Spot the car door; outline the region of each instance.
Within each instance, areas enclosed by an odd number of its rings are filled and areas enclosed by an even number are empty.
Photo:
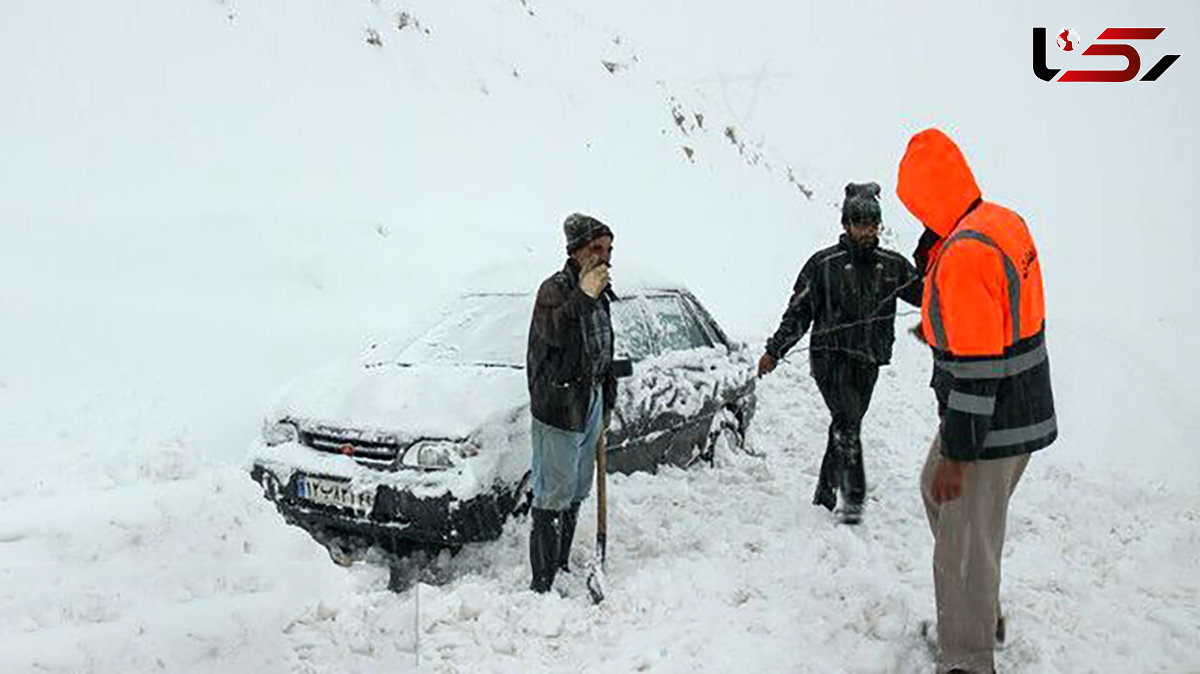
[[[731,365],[733,371],[741,375],[721,378],[717,395],[721,406],[734,408],[749,415],[753,414],[755,384],[754,367],[756,362],[753,355],[747,351],[746,344],[729,339],[710,314],[696,298],[685,291],[683,295],[684,302],[693,313],[697,321],[708,333],[715,344],[724,345],[724,354],[719,353],[717,357]],[[742,420],[743,424],[749,422],[747,418]]]
[[[720,387],[711,375],[713,369],[711,359],[728,350],[716,340],[720,337],[702,324],[686,295],[678,291],[654,291],[626,299],[628,305],[621,311],[628,325],[637,325],[637,338],[644,345],[642,357],[636,361],[633,375],[619,383],[617,414],[621,417],[622,437],[610,437],[609,465],[622,472],[653,470],[661,463],[688,464],[704,444],[712,417],[721,406]]]
[[[669,302],[663,302],[657,307],[659,323],[663,334],[663,354],[677,353],[676,358],[667,357],[679,375],[676,379],[676,388],[683,390],[677,395],[694,396],[694,401],[684,405],[685,412],[670,419],[674,426],[669,446],[662,461],[682,466],[693,463],[707,444],[713,417],[723,407],[727,385],[726,367],[729,351],[724,334],[699,309],[698,303],[687,291],[681,291]]]
[[[643,298],[636,294],[624,294],[610,305],[614,334],[614,358],[631,360],[633,375],[618,380],[617,400],[606,438],[608,453],[608,471],[626,473],[649,468],[644,458],[632,452],[631,440],[645,436],[651,432],[652,420],[644,411],[641,398],[634,394],[641,391],[640,373],[659,352],[658,338],[653,329],[646,313]]]

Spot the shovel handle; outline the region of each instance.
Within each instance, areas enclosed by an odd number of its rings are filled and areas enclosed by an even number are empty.
[[[607,517],[606,496],[606,443],[607,427],[603,427],[599,435],[596,460],[597,467],[596,476],[596,483],[598,510],[597,529],[597,552],[602,565],[604,561],[606,550],[606,521]]]

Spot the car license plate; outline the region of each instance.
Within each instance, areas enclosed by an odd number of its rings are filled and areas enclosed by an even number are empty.
[[[305,475],[300,475],[297,482],[298,497],[314,503],[349,508],[362,513],[370,513],[373,507],[374,495],[373,490],[357,490],[348,482],[321,478]]]

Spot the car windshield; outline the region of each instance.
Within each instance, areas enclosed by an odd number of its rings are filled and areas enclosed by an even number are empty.
[[[701,326],[692,314],[686,310],[681,297],[677,295],[658,295],[644,298],[649,316],[659,335],[663,349],[667,351],[678,351],[712,346],[712,342],[704,332]]]
[[[393,357],[386,359],[402,364],[455,364],[524,367],[528,334],[534,299],[533,294],[507,293],[465,295],[439,313],[430,327],[415,339],[392,347]],[[677,297],[626,297],[612,304],[615,357],[640,360],[656,353],[656,330],[667,338],[670,348],[687,348],[694,345],[687,340],[699,339],[686,330]]]
[[[530,294],[479,294],[464,296],[440,316],[432,328],[404,347],[395,356],[395,361],[410,364],[431,364],[435,363],[493,365],[524,367],[526,344],[533,300]]]

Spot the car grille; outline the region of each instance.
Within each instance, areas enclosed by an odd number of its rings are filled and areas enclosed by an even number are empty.
[[[351,456],[360,463],[377,467],[393,463],[398,456],[399,444],[394,440],[375,439],[356,436],[352,433],[321,429],[322,430],[301,430],[300,439],[303,444],[319,451],[337,454],[343,454]]]

